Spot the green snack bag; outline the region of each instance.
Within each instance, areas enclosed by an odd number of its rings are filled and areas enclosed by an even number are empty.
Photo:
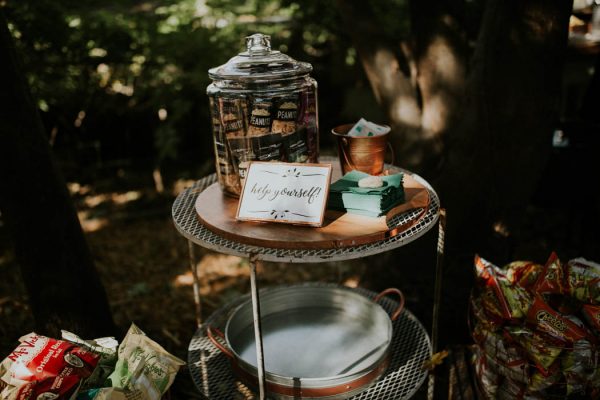
[[[179,369],[185,362],[167,352],[164,348],[145,335],[138,327],[132,324],[127,334],[118,349],[118,359],[114,371],[109,377],[112,387],[125,389],[133,391],[140,390],[143,394],[143,398],[147,400],[159,400],[171,385]]]
[[[582,258],[576,258],[568,262],[565,267],[565,290],[567,294],[585,303],[596,304],[600,304],[600,264],[595,263]]]

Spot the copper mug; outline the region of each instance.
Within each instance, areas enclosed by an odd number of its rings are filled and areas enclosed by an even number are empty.
[[[392,165],[394,161],[394,154],[392,146],[388,141],[389,131],[384,134],[373,136],[348,136],[347,134],[355,124],[345,124],[333,128],[331,132],[336,137],[337,141],[338,154],[343,175],[353,170],[358,170],[373,175],[381,175],[384,171],[384,162],[386,147],[389,148],[392,154]]]

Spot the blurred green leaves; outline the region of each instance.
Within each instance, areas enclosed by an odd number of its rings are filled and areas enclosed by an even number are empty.
[[[156,165],[191,153],[195,158],[212,156],[206,87],[210,83],[206,70],[224,63],[244,48],[244,37],[255,32],[270,33],[274,47],[300,60],[312,62],[321,91],[321,116],[339,112],[339,99],[328,100],[323,91],[357,84],[356,75],[361,73],[356,53],[341,29],[341,19],[333,2],[322,0],[75,0],[21,0],[8,3],[5,9],[16,45],[22,57],[28,81],[48,129],[56,132],[55,150],[71,151],[92,142],[104,159],[140,156],[150,158]],[[382,27],[388,34],[405,35],[407,30],[406,0],[394,0],[387,2],[371,1],[374,13],[385,22]],[[158,118],[160,109],[166,110],[166,119]]]

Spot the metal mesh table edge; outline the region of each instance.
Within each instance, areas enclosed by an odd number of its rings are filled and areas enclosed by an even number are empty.
[[[194,204],[199,193],[211,184],[216,181],[216,175],[212,174],[203,178],[177,196],[172,208],[173,221],[177,230],[187,239],[206,248],[222,253],[244,257],[255,253],[259,259],[264,261],[298,263],[296,262],[311,263],[346,260],[365,257],[394,249],[407,244],[422,236],[432,228],[438,222],[440,205],[438,196],[428,183],[417,175],[412,173],[412,177],[425,186],[429,192],[430,198],[430,206],[426,213],[418,223],[397,235],[378,242],[351,247],[346,247],[331,249],[308,249],[304,250],[273,248],[248,245],[226,239],[212,232],[201,224],[195,210]],[[409,222],[419,216],[419,210],[412,210],[398,216],[397,224]]]

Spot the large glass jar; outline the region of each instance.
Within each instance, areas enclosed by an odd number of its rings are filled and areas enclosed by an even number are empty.
[[[224,193],[235,196],[240,195],[247,167],[250,161],[318,162],[319,145],[318,139],[317,82],[308,75],[313,69],[309,63],[299,62],[286,55],[271,49],[269,36],[256,33],[246,38],[247,50],[230,59],[227,63],[209,70],[209,76],[213,81],[207,88],[211,111],[217,175]]]

